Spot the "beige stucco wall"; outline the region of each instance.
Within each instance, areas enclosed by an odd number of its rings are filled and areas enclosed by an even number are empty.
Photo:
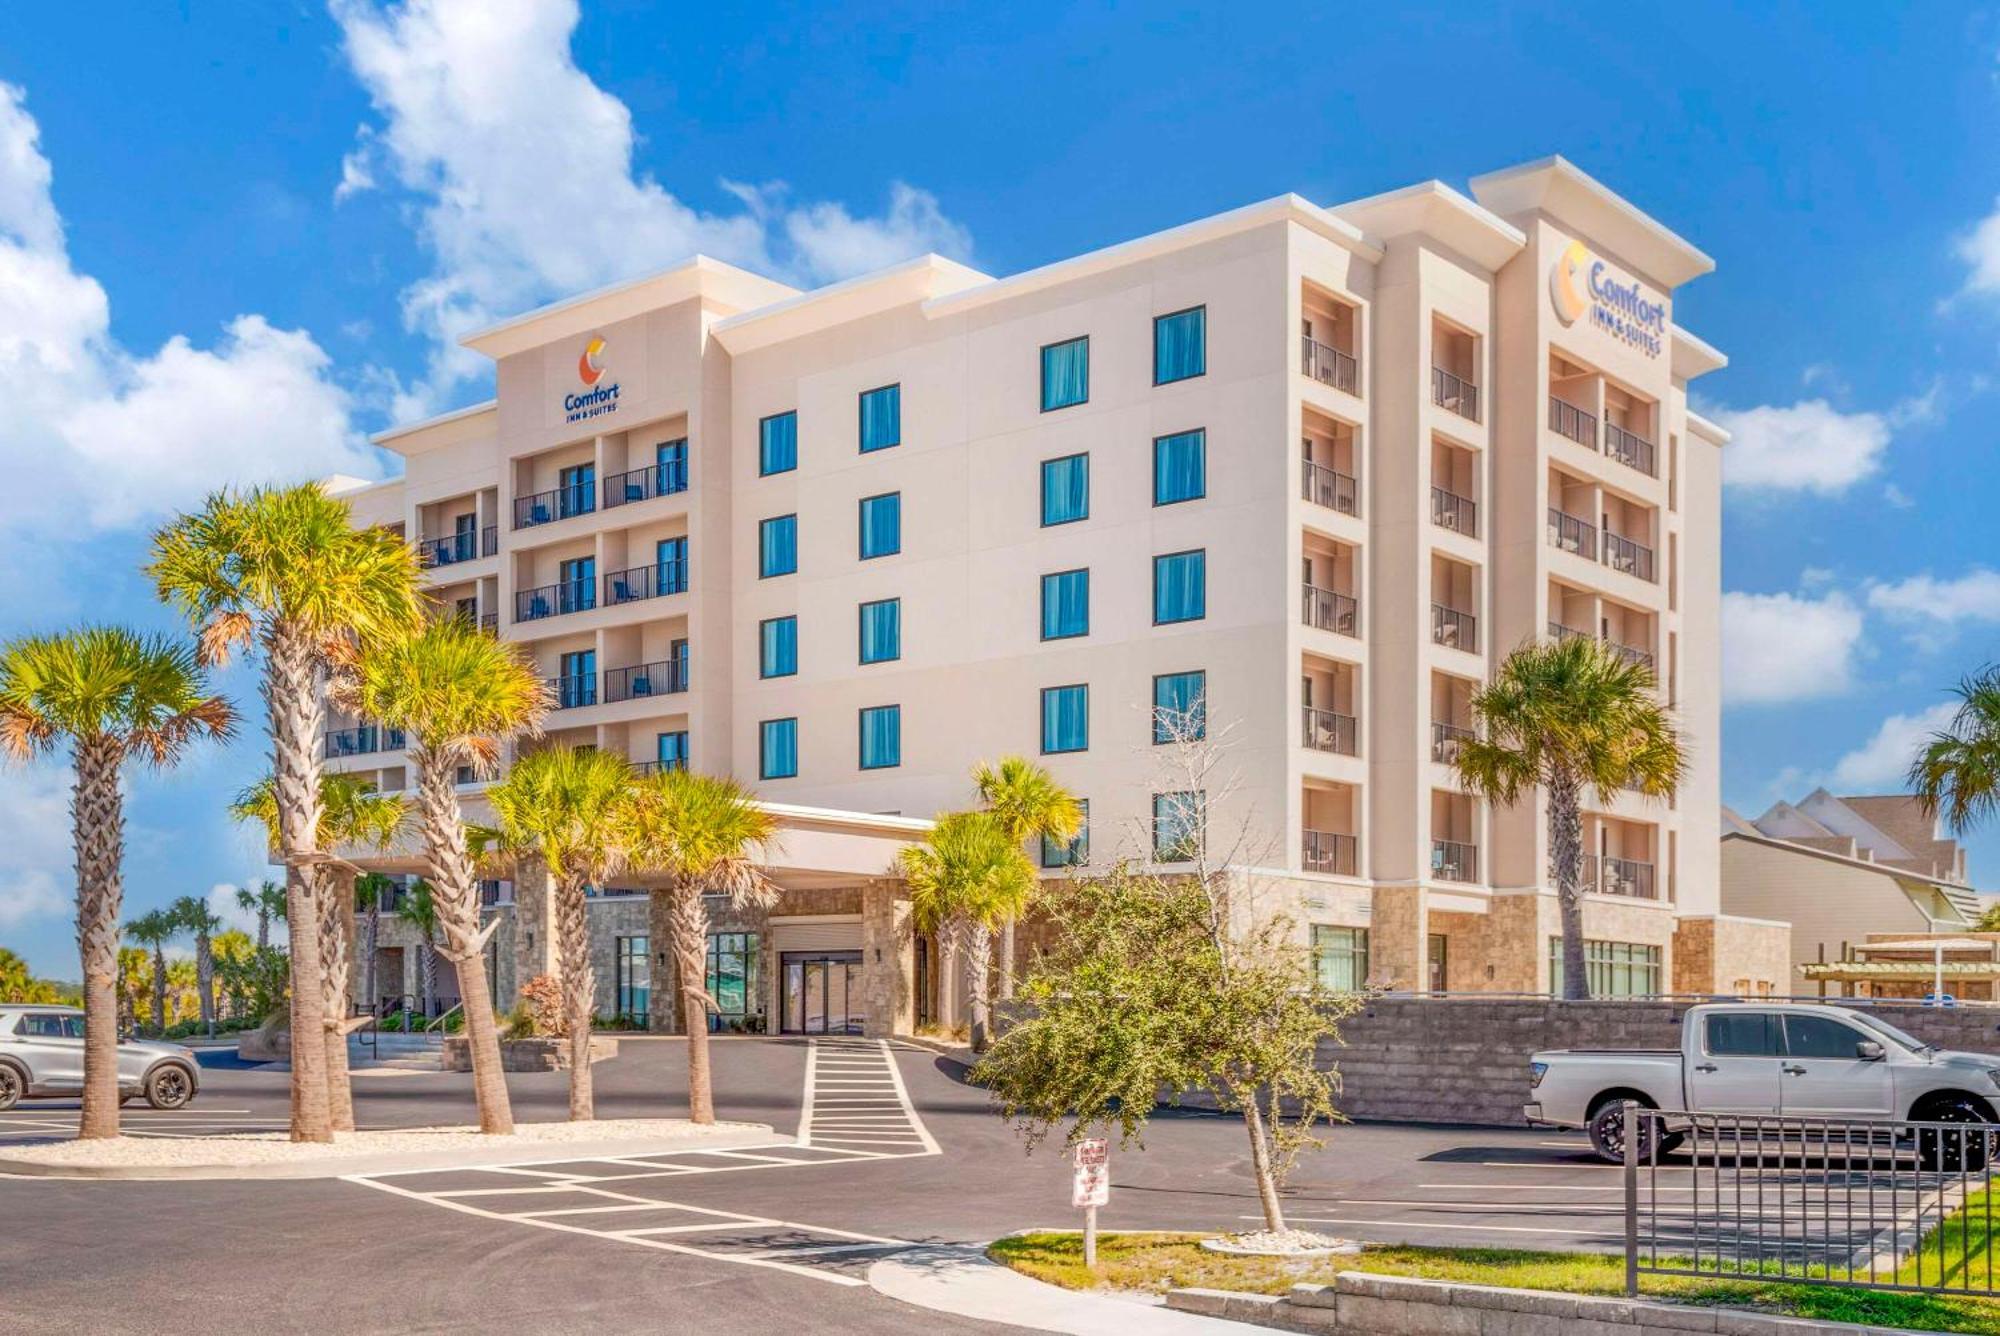
[[[1796,966],[1821,959],[1838,960],[1844,944],[1862,941],[1872,934],[1922,934],[1932,926],[1890,873],[1741,838],[1721,839],[1719,857],[1722,908],[1725,913],[1791,923],[1787,992],[1810,992],[1797,975]]]

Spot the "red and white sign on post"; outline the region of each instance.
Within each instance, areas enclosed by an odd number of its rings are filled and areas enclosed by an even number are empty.
[[[1086,1267],[1094,1267],[1096,1258],[1097,1208],[1108,1203],[1109,1194],[1108,1147],[1105,1139],[1094,1138],[1081,1141],[1076,1146],[1072,1198],[1072,1206],[1085,1210],[1084,1259]]]

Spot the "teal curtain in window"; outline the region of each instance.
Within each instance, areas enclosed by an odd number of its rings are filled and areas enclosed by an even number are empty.
[[[861,604],[859,615],[859,660],[864,664],[892,661],[900,658],[900,599],[892,599]]]
[[[1044,754],[1082,751],[1088,749],[1088,685],[1072,685],[1042,689],[1042,750]]]
[[[865,452],[900,445],[900,385],[892,385],[863,393],[860,397],[860,451]]]
[[[796,514],[763,520],[760,525],[760,577],[769,577],[793,573],[797,570]]]
[[[1078,454],[1042,462],[1042,525],[1047,526],[1087,519],[1089,506],[1089,458],[1087,454]]]
[[[761,725],[760,752],[760,776],[764,779],[795,777],[797,773],[797,722],[796,717],[764,721]]]
[[[1041,839],[1041,862],[1043,867],[1083,866],[1089,863],[1089,803],[1087,799],[1078,799],[1077,804],[1079,811],[1079,822],[1075,836],[1067,843],[1057,843],[1044,834]]]
[[[1205,551],[1195,551],[1155,557],[1154,566],[1154,620],[1157,625],[1205,618]]]
[[[1047,411],[1086,402],[1088,398],[1089,339],[1085,337],[1049,345],[1042,348],[1042,410]]]
[[[900,549],[900,492],[863,498],[859,504],[860,525],[859,544],[860,558],[865,560],[898,553]]]
[[[795,411],[767,417],[760,421],[760,474],[765,476],[790,471],[797,467],[797,416]]]
[[[658,594],[663,595],[686,592],[688,585],[688,541],[686,537],[677,537],[658,541],[656,548],[656,571]]]
[[[1205,306],[1155,318],[1155,384],[1164,384],[1205,374]]]
[[[683,439],[660,443],[656,450],[656,463],[658,475],[656,482],[656,490],[663,495],[686,491],[688,484],[687,440]]]
[[[1155,505],[1165,505],[1205,497],[1205,429],[1155,438],[1154,446]]]
[[[1041,582],[1042,614],[1042,639],[1049,640],[1087,635],[1089,630],[1089,570],[1084,569],[1044,575]]]
[[[1205,671],[1155,676],[1154,681],[1154,712],[1153,742],[1160,744],[1181,740],[1197,740],[1205,736]]]
[[[686,769],[689,758],[688,733],[683,730],[658,733],[656,759],[661,770]]]
[[[868,769],[900,766],[900,706],[891,705],[860,710],[860,768]]]
[[[795,616],[786,616],[760,622],[760,677],[767,678],[795,675],[797,669],[797,620]]]

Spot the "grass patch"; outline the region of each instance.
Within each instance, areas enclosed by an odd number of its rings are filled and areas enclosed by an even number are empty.
[[[995,1260],[1040,1280],[1073,1289],[1114,1288],[1156,1293],[1186,1286],[1281,1295],[1296,1283],[1330,1284],[1339,1271],[1357,1271],[1514,1288],[1614,1297],[1624,1295],[1624,1260],[1619,1256],[1506,1250],[1371,1246],[1358,1256],[1298,1260],[1230,1257],[1201,1250],[1197,1234],[1143,1233],[1099,1235],[1097,1268],[1083,1267],[1080,1233],[1046,1232],[1013,1236],[995,1242],[989,1252]],[[1687,1304],[1743,1308],[1795,1317],[1935,1331],[2000,1334],[2000,1301],[1812,1286],[1775,1280],[1712,1281],[1703,1279],[1641,1276],[1644,1297]]]

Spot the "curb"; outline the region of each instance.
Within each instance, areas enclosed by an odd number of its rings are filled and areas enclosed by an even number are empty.
[[[1249,1336],[1269,1329],[1204,1314],[1173,1311],[1158,1303],[1095,1292],[1068,1290],[1032,1278],[987,1257],[984,1245],[954,1246],[918,1246],[883,1258],[868,1269],[867,1282],[879,1294],[910,1306],[1033,1330],[1064,1333],[1068,1336],[1133,1336],[1134,1332],[1168,1336]]]

